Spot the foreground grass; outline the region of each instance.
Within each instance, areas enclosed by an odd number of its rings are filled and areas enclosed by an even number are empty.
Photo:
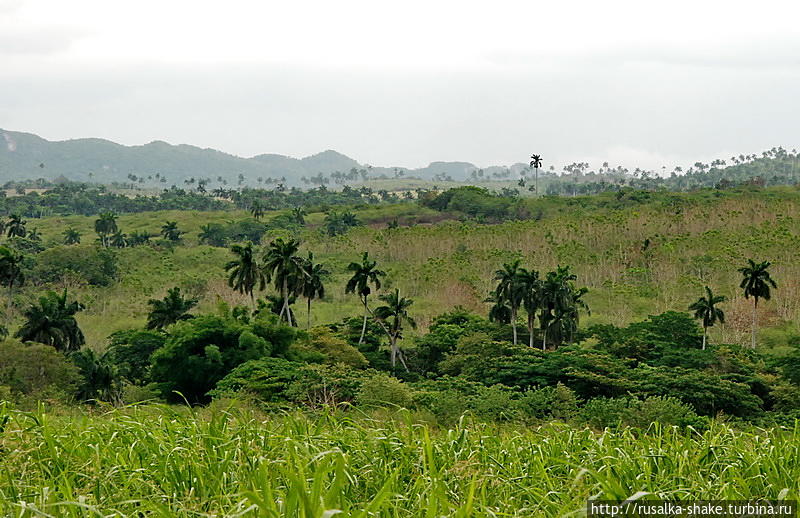
[[[0,423],[6,422],[0,438],[0,511],[8,516],[211,516],[332,517],[338,509],[346,516],[436,517],[443,516],[564,516],[581,511],[587,498],[622,499],[643,491],[665,498],[728,499],[797,498],[800,481],[800,428],[741,431],[716,423],[706,432],[654,428],[641,435],[632,430],[598,432],[557,424],[528,429],[469,423],[448,430],[415,423],[409,414],[371,416],[334,414],[265,416],[246,409],[220,407],[195,411],[178,407],[144,406],[105,413],[60,415],[42,411],[27,413],[0,409]]]

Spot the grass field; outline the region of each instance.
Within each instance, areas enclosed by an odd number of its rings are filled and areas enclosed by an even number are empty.
[[[357,298],[344,293],[347,263],[357,259],[362,251],[368,251],[388,274],[384,288],[397,287],[415,302],[412,311],[424,330],[432,317],[459,305],[485,313],[484,299],[493,285],[493,273],[503,262],[519,257],[530,266],[544,271],[568,263],[578,275],[578,284],[588,286],[591,315],[584,316],[583,324],[608,322],[621,325],[666,310],[684,311],[706,284],[728,297],[726,324],[712,329],[712,341],[743,342],[749,329],[750,305],[739,292],[737,268],[749,258],[772,261],[773,276],[779,284],[772,301],[761,304],[762,327],[779,326],[800,316],[800,192],[787,187],[748,192],[676,194],[618,208],[603,206],[594,198],[584,207],[580,199],[545,199],[531,206],[541,217],[495,224],[464,222],[412,203],[364,207],[355,211],[366,225],[334,238],[323,236],[319,229],[325,214],[311,213],[299,238],[332,273],[327,283],[326,299],[314,303],[312,323],[332,322],[362,312]],[[101,347],[109,333],[143,323],[149,298],[163,296],[167,289],[176,285],[201,298],[200,311],[212,311],[218,300],[243,304],[247,300],[227,287],[223,267],[229,256],[228,250],[198,244],[197,235],[202,224],[248,218],[245,212],[163,211],[119,216],[119,227],[125,232],[147,230],[156,235],[164,221],[175,220],[185,233],[182,245],[119,249],[120,275],[116,285],[102,288],[66,283],[88,307],[78,318],[91,347]],[[94,239],[93,217],[69,216],[31,220],[28,227],[40,229],[46,243],[57,243],[65,229],[71,225],[83,233],[85,243]],[[42,287],[26,287],[28,299],[41,291]],[[400,228],[386,229],[387,222],[398,220]],[[298,304],[297,314],[305,321],[305,308]]]
[[[706,431],[651,428],[646,434],[629,429],[599,432],[556,423],[534,429],[472,423],[467,419],[452,429],[433,428],[407,413],[292,414],[265,416],[248,408],[221,401],[207,409],[147,406],[87,414],[80,410],[22,413],[0,407],[4,428],[0,436],[0,508],[4,515],[23,517],[56,516],[200,516],[331,517],[342,511],[341,516],[448,517],[558,517],[579,514],[588,499],[623,499],[644,493],[670,499],[797,499],[800,488],[800,428],[740,431],[716,422]]]

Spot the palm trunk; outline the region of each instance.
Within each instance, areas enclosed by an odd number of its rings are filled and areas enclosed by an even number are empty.
[[[287,282],[288,282],[286,277],[284,277],[282,285],[281,292],[283,299],[283,305],[281,311],[280,316],[284,316],[285,319],[291,324],[291,317],[289,313],[288,296],[288,287]]]
[[[757,320],[757,309],[758,297],[754,298],[753,311],[752,321],[751,344],[751,348],[756,349]]]
[[[517,309],[512,306],[511,311],[511,319],[512,329],[513,341],[513,345],[517,345],[517,324],[516,320],[517,314]]]
[[[706,349],[707,339],[707,326],[704,326],[703,330],[705,331],[703,333],[702,350],[704,350]]]
[[[534,347],[534,320],[529,314],[528,319],[529,343],[529,347],[532,348]]]
[[[11,279],[9,283],[8,299],[7,303],[6,314],[6,324],[7,330],[10,325],[11,321],[11,309],[13,298],[13,279]]]
[[[546,351],[546,341],[547,327],[548,327],[546,324],[542,324],[542,351]]]
[[[364,316],[361,334],[358,344],[361,345],[363,342],[366,330],[368,314],[367,298],[366,295],[363,299],[364,305]]]
[[[307,302],[307,329],[310,329],[311,315],[311,297],[308,297]]]

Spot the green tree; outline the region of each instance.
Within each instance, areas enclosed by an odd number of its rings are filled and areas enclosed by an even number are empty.
[[[100,238],[101,244],[105,247],[109,247],[108,236],[109,236],[118,231],[117,221],[117,216],[112,212],[104,212],[99,214],[99,218],[95,221],[94,226],[95,231]]]
[[[23,260],[22,256],[10,248],[4,246],[0,246],[0,284],[8,288],[8,298],[6,311],[8,319],[10,316],[10,311],[13,300],[13,292],[15,287],[24,284],[25,278],[23,270]]]
[[[265,215],[265,210],[263,204],[258,200],[254,200],[251,205],[250,212],[254,218],[254,219],[259,220]]]
[[[303,207],[299,206],[292,209],[291,214],[296,223],[300,225],[305,225],[305,217],[307,214]]]
[[[172,242],[176,242],[180,240],[183,233],[178,228],[177,221],[166,221],[164,225],[162,225],[160,234],[167,240]]]
[[[77,395],[78,400],[83,401],[98,400],[108,402],[117,405],[122,403],[122,378],[116,365],[111,361],[109,353],[98,355],[91,349],[86,348],[74,352],[69,356],[77,368],[82,379],[78,386]]]
[[[766,261],[758,263],[748,258],[748,265],[737,270],[743,275],[740,285],[746,299],[753,297],[752,328],[751,339],[751,348],[756,349],[757,319],[757,308],[759,299],[770,300],[771,296],[771,292],[770,288],[777,288],[776,284],[769,274],[768,269],[771,263]]]
[[[53,346],[56,350],[69,352],[77,350],[86,342],[75,318],[75,314],[83,310],[84,306],[77,301],[67,302],[67,293],[66,288],[61,296],[51,290],[39,298],[38,304],[33,304],[24,312],[25,322],[16,333],[15,336],[25,342],[36,342]]]
[[[29,231],[25,237],[31,241],[36,242],[41,242],[41,234],[38,229],[39,228],[33,228],[33,229]]]
[[[11,214],[8,222],[6,228],[8,238],[9,237],[25,237],[27,232],[26,231],[26,223],[19,214]]]
[[[414,329],[416,328],[416,321],[408,314],[408,308],[413,304],[413,300],[399,296],[399,289],[395,289],[393,293],[378,296],[380,300],[386,303],[386,304],[375,309],[374,314],[378,321],[382,324],[390,342],[390,348],[391,364],[394,369],[397,358],[404,366],[408,370],[404,357],[403,351],[398,347],[397,342],[402,337],[403,323],[407,324]]]
[[[122,232],[122,231],[118,230],[112,234],[108,240],[108,245],[115,248],[123,248],[127,246],[128,242],[127,235]]]
[[[275,289],[279,291],[283,303],[279,317],[289,322],[289,300],[291,296],[297,296],[301,290],[304,282],[305,273],[303,266],[303,261],[297,254],[300,245],[299,241],[291,239],[287,241],[281,238],[272,241],[264,257],[264,271],[268,282],[273,282]]]
[[[386,273],[376,268],[378,262],[370,260],[368,252],[363,252],[361,263],[355,262],[351,262],[346,269],[354,273],[346,284],[345,293],[356,293],[360,297],[364,307],[364,312],[361,336],[358,343],[359,345],[363,342],[367,324],[367,320],[369,315],[368,298],[371,293],[370,283],[374,286],[376,291],[380,289],[381,285],[381,277],[385,277]]]
[[[63,232],[64,240],[64,245],[69,245],[80,244],[81,238],[81,234],[74,228],[71,227]]]
[[[725,301],[727,297],[714,295],[710,288],[707,285],[705,288],[706,294],[688,307],[689,311],[694,311],[694,318],[702,321],[703,331],[703,336],[702,349],[705,350],[707,342],[707,334],[708,328],[714,326],[717,321],[724,323],[725,316],[723,311],[715,306]]]
[[[518,311],[522,300],[522,292],[520,280],[520,259],[516,259],[510,263],[505,263],[502,268],[496,271],[494,280],[499,281],[494,291],[495,296],[497,300],[507,303],[510,310],[510,319],[512,327],[513,339],[514,346],[517,344],[517,330],[516,323]]]
[[[537,313],[539,309],[542,297],[541,289],[542,283],[539,277],[539,272],[535,270],[528,270],[524,268],[520,268],[518,275],[518,281],[521,294],[522,305],[526,312],[527,316],[527,327],[529,334],[529,347],[534,348],[534,332]]]
[[[232,253],[236,256],[236,259],[229,261],[225,266],[225,270],[229,272],[228,281],[228,285],[235,290],[241,293],[249,295],[251,299],[251,303],[255,306],[253,291],[257,286],[259,290],[263,290],[266,285],[266,278],[255,256],[252,243],[248,242],[243,245],[232,245],[230,249]]]
[[[313,253],[309,251],[307,257],[302,266],[303,270],[303,274],[302,295],[307,299],[307,329],[310,329],[311,317],[311,308],[312,300],[316,298],[322,299],[325,294],[325,288],[323,280],[330,272],[320,263],[314,263]]]
[[[542,334],[542,350],[546,350],[548,338],[557,345],[566,340],[571,341],[577,328],[580,309],[589,310],[588,306],[582,298],[588,292],[586,288],[577,289],[572,282],[577,278],[570,270],[568,266],[564,267],[559,266],[555,271],[548,272],[540,285],[540,310],[539,317]]]
[[[162,329],[181,320],[186,320],[193,317],[187,313],[198,304],[198,300],[194,298],[184,298],[179,287],[175,287],[168,290],[167,295],[162,300],[154,299],[150,299],[148,303],[151,307],[146,326],[148,330],[155,329]]]

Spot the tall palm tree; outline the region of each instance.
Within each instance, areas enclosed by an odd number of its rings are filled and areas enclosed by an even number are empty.
[[[195,298],[184,298],[179,287],[175,287],[168,290],[166,297],[160,300],[156,299],[149,299],[148,304],[152,308],[148,316],[147,329],[162,329],[176,322],[193,318],[188,313],[199,301]]]
[[[250,212],[255,219],[258,220],[265,215],[265,210],[263,204],[258,200],[254,200],[250,208]]]
[[[413,304],[413,300],[399,296],[399,289],[395,289],[393,293],[378,296],[380,300],[386,303],[386,304],[375,309],[374,314],[376,318],[386,332],[390,342],[390,348],[391,364],[394,369],[397,359],[399,359],[405,369],[408,371],[402,350],[397,345],[398,339],[402,338],[402,331],[404,323],[408,324],[411,328],[416,329],[416,323],[412,317],[408,314],[408,308]]]
[[[108,247],[108,236],[118,231],[117,221],[116,223],[117,217],[113,212],[104,212],[99,214],[98,218],[94,224],[94,229],[99,236],[102,244],[104,247]]]
[[[530,167],[534,168],[535,172],[535,187],[536,195],[539,196],[538,181],[538,171],[542,164],[541,156],[537,154],[532,154],[531,156]]]
[[[503,264],[502,268],[496,271],[494,279],[499,282],[495,289],[495,295],[498,300],[506,302],[510,309],[510,314],[514,345],[517,345],[517,331],[516,322],[518,310],[522,301],[522,294],[519,276],[521,259],[517,259],[509,263]]]
[[[541,291],[542,283],[539,277],[539,272],[535,270],[528,270],[524,268],[520,268],[518,274],[518,280],[522,305],[526,312],[527,316],[527,326],[529,334],[529,347],[534,348],[534,331],[537,312],[540,306],[542,294]]]
[[[777,288],[776,284],[769,274],[768,269],[771,263],[766,261],[758,263],[748,258],[748,265],[738,269],[743,277],[739,287],[744,290],[744,295],[746,299],[753,297],[752,329],[751,338],[751,348],[756,349],[757,319],[757,307],[759,299],[770,300],[771,296],[770,287]]]
[[[292,239],[285,241],[282,237],[271,242],[264,256],[264,271],[268,282],[273,282],[275,289],[278,290],[283,301],[283,305],[279,316],[289,322],[289,296],[296,295],[301,291],[305,275],[303,267],[303,261],[297,254],[300,245],[299,241]]]
[[[368,298],[371,293],[370,283],[374,286],[376,291],[380,289],[381,285],[381,277],[385,277],[386,273],[376,268],[378,262],[370,260],[368,252],[363,252],[361,263],[355,262],[351,262],[346,269],[354,273],[346,284],[345,293],[357,293],[361,299],[364,306],[364,315],[361,335],[359,339],[359,345],[362,344],[364,339],[369,311],[368,306]]]
[[[22,268],[23,259],[22,256],[10,248],[4,246],[0,246],[0,284],[8,288],[8,297],[6,310],[7,320],[10,319],[10,311],[13,298],[13,291],[15,287],[24,284],[25,278]]]
[[[167,240],[172,242],[176,242],[180,240],[182,233],[178,228],[176,221],[166,221],[164,225],[162,225],[160,234]]]
[[[237,257],[225,264],[225,270],[229,272],[228,285],[235,290],[241,293],[250,295],[251,303],[255,306],[253,291],[257,286],[259,290],[264,290],[266,283],[266,278],[255,256],[252,243],[248,242],[243,245],[236,244],[231,246],[230,250]]]
[[[8,237],[25,237],[26,233],[26,222],[20,215],[16,214],[11,214],[8,221],[6,229]]]
[[[68,352],[78,350],[85,342],[84,336],[78,325],[74,315],[85,308],[77,301],[67,303],[67,293],[66,288],[61,296],[51,290],[39,298],[38,304],[31,305],[24,313],[26,321],[14,336],[25,342],[35,342],[54,346],[56,350]]]
[[[74,228],[71,227],[63,232],[64,240],[64,244],[69,245],[80,244],[81,238],[81,234]]]
[[[715,305],[725,301],[727,297],[721,296],[715,296],[710,288],[705,286],[706,296],[700,298],[688,307],[689,311],[694,311],[694,319],[702,320],[703,330],[703,336],[702,349],[705,350],[707,342],[707,334],[708,328],[713,326],[718,321],[724,324],[724,312]]]
[[[302,266],[304,274],[302,278],[302,294],[307,300],[307,329],[310,328],[311,316],[311,303],[314,298],[323,298],[325,294],[325,290],[323,278],[331,272],[325,269],[323,264],[313,262],[313,253],[309,251],[308,256]]]

